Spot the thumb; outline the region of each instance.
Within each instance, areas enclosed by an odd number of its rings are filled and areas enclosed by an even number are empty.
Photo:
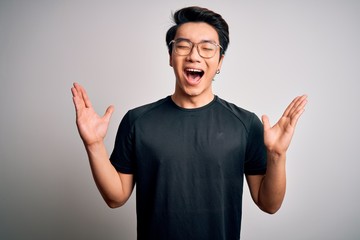
[[[270,129],[271,128],[268,116],[266,115],[262,115],[262,120],[264,128],[264,130]]]
[[[114,111],[114,107],[115,106],[111,105],[106,109],[106,111],[103,117],[106,121],[110,121],[110,119]]]

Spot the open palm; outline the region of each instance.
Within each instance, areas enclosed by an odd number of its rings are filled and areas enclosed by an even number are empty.
[[[294,133],[297,122],[299,118],[304,111],[304,108],[307,102],[307,96],[303,95],[295,98],[286,109],[282,116],[276,124],[272,128],[268,118],[266,115],[262,116],[262,119],[264,127],[264,142],[266,147],[268,151],[279,154],[285,153],[289,146]]]
[[[76,112],[76,121],[79,133],[85,145],[90,145],[101,141],[105,138],[111,116],[114,110],[113,106],[109,106],[105,112],[104,116],[100,117],[94,110],[85,90],[80,84],[74,83],[74,87],[71,89],[73,96],[73,100]]]

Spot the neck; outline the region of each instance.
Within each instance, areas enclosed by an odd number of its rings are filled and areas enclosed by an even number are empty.
[[[171,97],[175,104],[183,108],[190,109],[199,108],[204,106],[210,103],[214,98],[214,94],[212,93],[206,96],[207,97],[201,96],[179,96],[178,94],[174,93]]]

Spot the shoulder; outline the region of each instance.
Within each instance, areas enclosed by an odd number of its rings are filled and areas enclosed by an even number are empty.
[[[154,102],[143,105],[132,109],[127,112],[126,116],[130,122],[133,122],[145,115],[146,115],[154,110],[159,108],[160,107],[165,106],[170,103],[170,97],[166,97],[164,98],[163,98]]]
[[[231,115],[236,118],[243,124],[245,128],[249,130],[254,123],[256,123],[260,122],[260,121],[256,114],[246,109],[240,107],[236,105],[221,98],[217,97],[216,102],[217,100],[218,105],[226,111]]]
[[[240,107],[219,97],[216,98],[217,102],[223,107],[234,114],[240,117],[245,117],[255,114],[251,112],[250,111]]]

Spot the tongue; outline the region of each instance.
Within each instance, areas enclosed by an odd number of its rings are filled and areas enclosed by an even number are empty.
[[[189,83],[194,84],[195,84],[199,81],[201,77],[199,73],[188,73],[188,79]]]

